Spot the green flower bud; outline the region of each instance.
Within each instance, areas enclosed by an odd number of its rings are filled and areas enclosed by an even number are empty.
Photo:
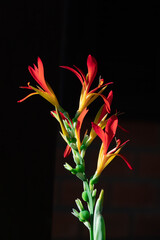
[[[82,199],[87,202],[89,202],[89,200],[87,191],[83,191],[82,194]]]
[[[80,221],[83,221],[84,222],[89,220],[90,216],[90,215],[89,211],[85,210],[84,210],[79,213],[79,217]]]
[[[76,169],[77,172],[82,172],[83,174],[84,170],[85,170],[83,165],[79,164],[78,164],[75,169]]]

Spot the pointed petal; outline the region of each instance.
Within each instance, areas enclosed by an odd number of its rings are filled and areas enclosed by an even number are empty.
[[[119,147],[122,148],[126,143],[130,141],[131,140],[126,140],[126,141],[122,143]]]
[[[107,98],[102,94],[99,95],[103,98],[103,99],[105,103],[106,110],[109,114],[111,111],[110,106],[110,102],[108,100],[108,96]]]
[[[113,93],[111,90],[108,95],[106,100],[107,100],[103,106],[101,113],[99,117],[98,124],[108,112],[107,110],[110,110],[110,106],[113,98]],[[106,105],[107,102],[107,107]]]
[[[73,65],[79,72],[82,76],[84,83],[85,81],[85,87],[87,85],[86,78],[86,77],[82,70],[77,67],[78,66]]]
[[[80,131],[82,123],[84,119],[84,118],[89,110],[90,109],[85,108],[81,113],[78,118],[77,121],[78,121],[77,124],[76,129],[77,127],[77,131]]]
[[[89,55],[87,59],[88,74],[88,84],[89,82],[88,87],[88,92],[89,90],[89,89],[97,73],[97,62],[95,58],[90,55]]]
[[[76,131],[75,132],[77,139],[77,146],[80,153],[81,142],[80,137],[80,132],[82,124],[83,121],[85,116],[89,110],[86,108],[85,108],[79,116],[77,120]]]
[[[129,131],[124,128],[120,125],[118,125],[119,128],[125,132],[129,133]]]
[[[63,155],[65,159],[67,157],[68,157],[71,152],[72,149],[71,148],[69,145],[67,145]]]
[[[83,79],[80,73],[74,69],[70,67],[66,66],[59,66],[62,68],[67,69],[73,72],[79,79],[82,85],[83,88],[84,86]]]
[[[33,93],[32,93],[28,95],[22,99],[17,101],[19,103],[23,102],[24,101],[28,98],[39,93],[35,92]]]
[[[101,128],[96,124],[94,122],[90,123],[92,124],[92,127],[93,129],[100,138],[102,140],[104,147],[106,144],[106,135],[104,131],[101,129],[103,128]]]
[[[20,88],[24,89],[28,89],[32,90],[31,86],[30,88],[30,83],[28,83],[28,86],[20,86]]]
[[[37,71],[30,66],[28,66],[28,69],[33,78],[35,79],[38,84],[39,84],[38,73]]]
[[[38,68],[39,74],[40,76],[44,76],[44,69],[43,64],[39,56],[37,59]]]
[[[106,154],[110,144],[114,136],[115,136],[118,124],[118,119],[116,115],[112,115],[108,120],[105,128],[106,136],[107,140],[106,138],[106,145],[104,146],[104,150],[105,154]]]
[[[91,93],[89,94],[94,93],[99,89],[109,84],[105,84],[101,86],[99,86],[95,88],[88,93]]]
[[[109,105],[111,105],[113,98],[113,91],[111,90],[108,95],[107,98],[107,99],[109,103]]]
[[[44,77],[44,69],[43,64],[40,58],[38,57],[37,61],[38,65],[38,69],[34,64],[34,70],[30,65],[28,68],[29,71],[32,76],[36,81],[43,89],[44,90],[49,93],[50,93],[50,91],[49,87],[48,87]]]
[[[116,155],[120,157],[121,157],[127,165],[131,171],[132,170],[133,170],[132,166],[131,166],[126,158],[127,157],[125,157],[121,154]]]

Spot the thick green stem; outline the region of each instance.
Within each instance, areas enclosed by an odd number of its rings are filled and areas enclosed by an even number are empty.
[[[90,240],[94,240],[93,229],[93,219],[94,209],[94,205],[92,196],[92,192],[89,186],[89,185],[88,181],[84,181],[85,190],[86,190],[88,195],[89,201],[88,206],[89,204],[90,218],[90,231],[89,229],[90,233]]]

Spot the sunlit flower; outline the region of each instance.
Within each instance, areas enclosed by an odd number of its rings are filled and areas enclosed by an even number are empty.
[[[33,69],[30,65],[28,68],[29,71],[32,76],[36,81],[36,82],[40,85],[36,88],[30,85],[29,81],[28,84],[28,86],[23,86],[19,88],[31,89],[29,90],[33,90],[36,91],[28,95],[24,98],[18,101],[19,102],[21,102],[25,100],[31,96],[38,94],[44,98],[59,109],[60,107],[60,106],[56,97],[53,91],[49,85],[45,80],[44,75],[44,69],[43,64],[39,56],[37,60],[38,66],[37,68],[35,64]]]
[[[105,105],[105,102],[99,110],[94,120],[95,125],[96,124],[103,129],[105,127],[108,120],[109,119],[106,119],[108,115],[107,108]],[[93,140],[94,140],[97,135],[93,128],[92,128],[90,132],[89,138],[88,139],[87,146],[89,146]],[[110,91],[107,97],[107,101],[109,104],[110,107],[112,102],[113,97],[113,93],[114,92]]]
[[[132,169],[131,165],[130,165],[125,157],[119,153],[124,145],[128,142],[128,140],[125,142],[121,144],[121,143],[120,139],[116,140],[116,147],[109,151],[108,150],[110,144],[116,133],[117,128],[118,124],[118,119],[116,115],[112,115],[108,120],[106,124],[105,131],[103,131],[103,129],[101,127],[94,123],[92,123],[92,127],[98,136],[101,138],[102,142],[100,150],[97,164],[97,168],[94,176],[95,178],[99,176],[106,166],[117,156],[121,157],[125,162],[130,169]]]
[[[100,78],[99,80],[99,84],[97,87],[90,91],[90,88],[93,81],[94,80],[97,73],[97,62],[95,58],[93,56],[89,55],[87,59],[87,64],[88,72],[86,76],[85,75],[80,69],[75,66],[74,66],[76,69],[66,66],[60,66],[73,72],[79,79],[82,85],[81,95],[80,96],[79,107],[77,112],[77,116],[88,106],[99,96],[101,96],[103,99],[108,112],[110,112],[110,106],[107,100],[107,99],[102,93],[111,82],[106,84],[104,84],[104,80]],[[95,92],[98,91],[97,93]]]

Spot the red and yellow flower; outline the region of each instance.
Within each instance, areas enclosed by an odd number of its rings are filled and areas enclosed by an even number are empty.
[[[106,166],[117,156],[121,157],[125,162],[130,169],[132,169],[131,165],[130,165],[125,157],[119,153],[124,145],[128,142],[128,140],[121,144],[121,143],[120,139],[116,140],[116,147],[109,151],[108,150],[109,147],[112,140],[115,136],[118,124],[118,119],[116,115],[112,115],[108,120],[106,124],[105,131],[103,131],[103,129],[101,127],[94,123],[92,123],[92,127],[98,136],[101,138],[102,142],[100,150],[97,164],[97,168],[95,174],[93,178],[98,178]]]
[[[103,99],[108,112],[110,112],[110,106],[105,96],[101,94],[106,88],[110,83],[104,84],[104,80],[100,78],[99,83],[99,84],[97,87],[90,91],[90,88],[95,77],[97,73],[97,62],[95,58],[93,56],[89,55],[87,59],[87,64],[88,72],[86,76],[85,75],[78,67],[74,66],[76,69],[66,66],[60,66],[73,72],[79,79],[82,85],[82,88],[79,103],[79,107],[77,112],[77,116],[87,107],[99,96],[101,96]],[[99,92],[97,93],[95,92],[99,90]]]
[[[60,106],[55,94],[49,85],[45,80],[44,73],[44,69],[43,64],[40,58],[38,57],[37,61],[38,67],[34,64],[34,68],[33,69],[30,65],[28,68],[29,71],[32,76],[36,81],[36,82],[40,85],[36,88],[30,85],[29,81],[28,84],[28,86],[23,86],[19,88],[31,89],[29,90],[34,90],[34,92],[28,95],[24,98],[18,101],[19,102],[21,102],[34,95],[38,94],[44,98],[53,105],[57,107],[59,110]]]

